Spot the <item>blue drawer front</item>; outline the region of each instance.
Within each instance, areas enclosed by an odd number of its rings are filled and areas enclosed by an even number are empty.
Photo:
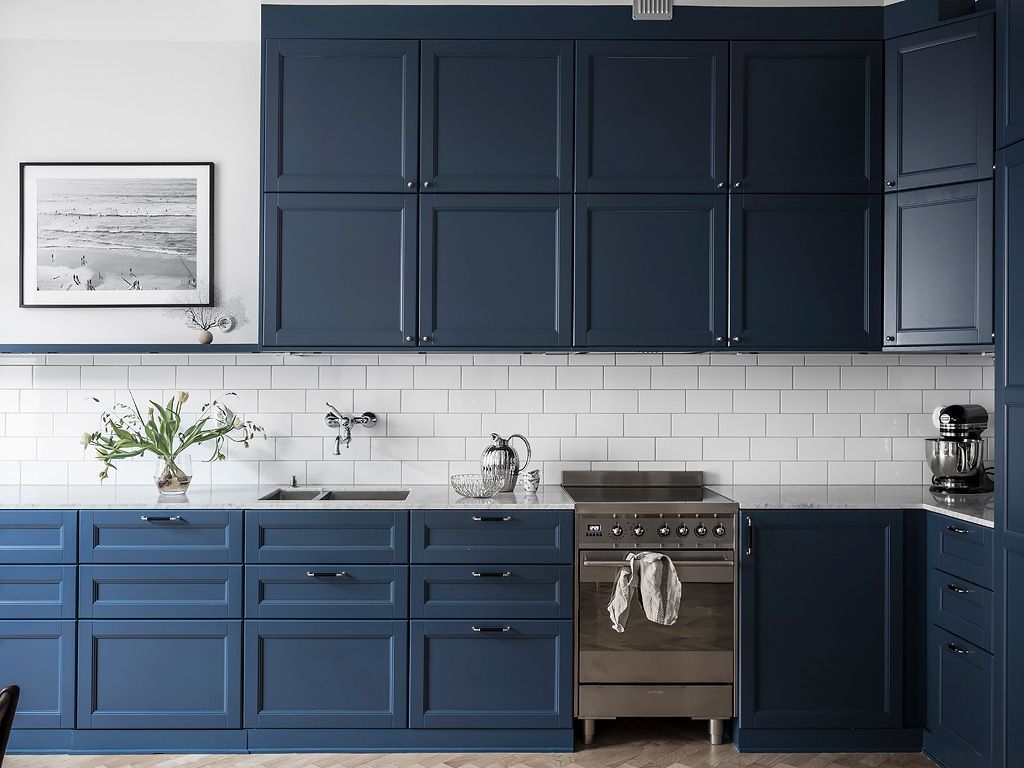
[[[280,619],[386,619],[407,617],[408,567],[389,565],[320,565],[305,566],[291,565],[245,566],[245,618]]]
[[[928,664],[929,701],[928,726],[925,732],[925,750],[945,765],[957,768],[987,768],[991,767],[992,737],[992,655],[940,628],[932,626],[929,633]]]
[[[245,560],[253,564],[366,563],[403,563],[408,561],[408,512],[404,510],[257,510],[248,512],[246,519]]]
[[[73,565],[62,566],[54,565],[1,565],[0,570],[0,619],[75,619],[75,596],[76,570]]]
[[[494,563],[572,563],[573,510],[476,510],[413,510],[411,519],[412,563]]]
[[[932,569],[929,576],[929,606],[933,621],[939,626],[988,651],[992,649],[993,631],[992,624],[993,592],[936,569]]]
[[[572,720],[572,656],[573,638],[572,621],[489,620],[467,621],[414,621],[410,622],[411,674],[410,687],[410,726],[430,728],[546,728],[570,727]]]
[[[407,625],[405,621],[245,621],[245,727],[250,728],[400,728],[406,725]]]
[[[221,563],[242,562],[242,510],[201,510],[183,509],[170,511],[130,510],[82,511],[79,530],[81,563]]]
[[[929,519],[929,531],[932,561],[935,566],[948,573],[991,589],[993,585],[993,553],[992,530],[974,524],[932,513]]]
[[[92,729],[221,729],[241,727],[241,621],[80,621],[78,632],[78,727]]]
[[[110,619],[212,619],[241,618],[243,588],[242,565],[84,565],[80,567],[79,612],[80,618]]]
[[[0,510],[0,563],[17,564],[74,564],[77,558],[76,537],[76,522],[77,512],[73,510]]]
[[[493,618],[572,619],[572,565],[415,565],[410,567],[410,611],[413,618]]]
[[[33,729],[57,729],[74,727],[75,655],[75,621],[0,621],[0,678],[4,685],[15,684],[21,686],[21,695],[14,723],[14,728]]]

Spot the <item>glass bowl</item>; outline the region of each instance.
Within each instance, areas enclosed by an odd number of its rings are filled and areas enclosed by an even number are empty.
[[[476,474],[459,474],[451,476],[450,481],[452,488],[460,495],[469,498],[490,498],[498,493],[503,484],[502,478],[493,475],[483,476]]]

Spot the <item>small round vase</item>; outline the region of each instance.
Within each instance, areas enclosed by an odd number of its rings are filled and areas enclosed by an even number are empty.
[[[214,338],[213,334],[208,330],[201,330],[198,335],[198,343],[204,345],[212,343]]]
[[[157,459],[154,466],[154,481],[161,496],[179,496],[187,493],[192,477],[192,461],[190,456],[176,456],[172,459]]]

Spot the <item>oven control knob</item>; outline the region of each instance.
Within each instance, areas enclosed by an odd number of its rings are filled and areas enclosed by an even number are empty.
[[[718,523],[713,529],[714,536],[720,538],[725,536],[726,532],[726,528],[722,523]]]
[[[658,535],[661,537],[668,537],[671,533],[671,529],[667,524],[662,524],[658,531]]]
[[[638,537],[642,536],[645,532],[644,528],[641,524],[637,523],[633,528],[633,532],[634,536]]]
[[[623,529],[620,525],[616,524],[611,528],[610,532],[613,537],[620,537],[623,533]]]
[[[699,537],[704,537],[708,534],[708,530],[702,522],[695,530],[695,534]]]
[[[677,535],[680,537],[685,537],[689,535],[690,531],[687,525],[681,524],[677,529]]]

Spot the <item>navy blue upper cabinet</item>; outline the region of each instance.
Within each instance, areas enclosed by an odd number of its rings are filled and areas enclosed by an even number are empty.
[[[398,347],[415,345],[416,277],[416,195],[269,194],[264,196],[264,268],[262,319],[262,343],[268,347],[322,346],[327,347]]]
[[[725,189],[728,182],[727,118],[728,46],[722,43],[657,41],[589,41],[576,43],[576,192],[708,192]]]
[[[1024,138],[1024,2],[1020,0],[997,0],[996,33],[997,66],[996,75],[996,138],[997,146],[1002,148]]]
[[[266,40],[264,86],[264,191],[398,192],[417,185],[418,42],[396,40]]]
[[[516,41],[451,40],[422,42],[420,189],[442,192],[572,192],[573,60],[571,42],[534,40]]]
[[[1024,264],[1018,255],[1024,247],[1024,143],[1018,143],[997,154],[995,224],[999,270],[997,274],[1001,289],[1011,296],[1024,296]],[[1017,302],[1008,302],[1001,314],[1003,325],[1001,329],[1000,353],[997,357],[1001,375],[996,387],[1024,388],[1024,349],[1018,339],[1024,339],[1024,316]],[[1016,502],[1024,514],[1024,497]],[[1024,519],[1020,530],[1024,533]]]
[[[740,570],[740,729],[818,729],[897,728],[903,724],[903,646],[902,511],[872,510],[823,511],[819,509],[744,512],[752,521]],[[808,733],[792,743],[808,747]]]
[[[993,148],[993,79],[992,16],[977,18],[890,40],[886,43],[886,139],[885,186],[887,191],[988,178],[992,176]]]
[[[881,195],[731,195],[730,292],[729,328],[730,346],[740,349],[774,348],[871,350],[881,346]]]
[[[992,182],[976,182],[900,193],[886,197],[885,273],[885,342],[886,346],[941,345],[991,345],[993,326],[992,287],[993,253]]]
[[[428,195],[420,195],[420,346],[451,347],[528,348],[568,347],[571,343],[572,204],[570,195]]]
[[[731,67],[731,188],[747,192],[842,193],[872,192],[881,190],[882,84],[882,49],[879,43],[846,41],[796,42],[745,42],[732,44]]]
[[[574,346],[579,347],[661,348],[708,348],[727,332],[727,196],[720,195],[581,195],[576,198],[576,254],[574,268]]]

